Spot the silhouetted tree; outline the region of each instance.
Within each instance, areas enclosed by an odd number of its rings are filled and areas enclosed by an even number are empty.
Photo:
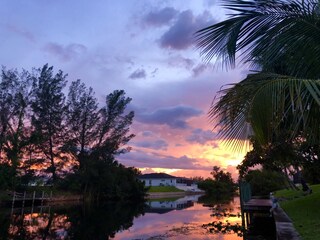
[[[27,125],[28,119],[28,109],[30,106],[30,100],[34,84],[30,74],[24,70],[20,73],[16,70],[7,70],[3,68],[1,73],[0,92],[0,145],[0,162],[7,162],[12,169],[13,179],[17,174],[17,168],[19,167],[23,154],[23,150],[28,143]]]
[[[129,133],[129,128],[132,123],[134,115],[133,111],[125,112],[127,106],[130,102],[132,98],[125,97],[125,92],[122,90],[116,90],[112,93],[108,95],[107,94],[105,107],[101,108],[99,112],[100,120],[98,124],[98,133],[97,137],[91,145],[90,153],[86,159],[85,166],[86,171],[84,172],[85,186],[85,192],[92,194],[96,197],[100,195],[101,191],[104,191],[102,187],[98,187],[104,182],[108,182],[109,186],[114,187],[116,183],[112,184],[112,177],[113,179],[112,169],[118,164],[115,160],[115,156],[129,151],[130,147],[123,147],[135,136]],[[107,181],[102,181],[98,184],[94,184],[98,179],[103,177]]]
[[[100,120],[100,116],[99,116],[97,99],[94,97],[94,93],[92,88],[87,89],[84,83],[82,83],[78,80],[72,82],[69,89],[68,100],[67,98],[66,124],[68,137],[68,141],[66,142],[65,146],[78,162],[79,164],[79,169],[82,169],[84,164],[84,160],[91,150],[92,147],[95,140],[98,136],[98,124]]]
[[[93,199],[108,198],[126,199],[143,197],[146,191],[144,184],[136,178],[140,173],[136,168],[128,168],[118,163],[115,157],[130,150],[127,144],[134,136],[129,129],[132,123],[134,115],[133,111],[128,111],[127,107],[132,98],[126,97],[124,90],[116,90],[106,96],[105,105],[99,108],[92,88],[88,88],[79,80],[72,82],[69,89],[67,101],[64,92],[64,88],[67,82],[66,76],[61,70],[56,73],[47,64],[39,69],[35,69],[30,73],[26,71],[19,72],[15,70],[2,70],[0,86],[0,170],[0,189],[13,188],[17,179],[26,184],[35,178],[36,169],[40,167],[51,174],[51,179],[58,187],[62,187],[67,190],[75,190],[80,191]],[[59,174],[61,181],[56,181]]]
[[[62,91],[66,83],[66,76],[61,70],[56,74],[53,73],[53,67],[48,67],[47,63],[43,68],[38,70],[40,75],[37,78],[37,85],[34,92],[34,98],[32,104],[33,115],[32,118],[33,134],[37,139],[37,145],[41,150],[45,159],[49,160],[50,164],[49,171],[52,175],[52,180],[55,181],[57,177],[56,172],[56,163],[58,159],[62,157],[61,154],[60,148],[64,140],[64,135],[65,133],[63,123],[63,117],[65,114],[65,107],[64,105],[65,97]]]
[[[212,171],[211,174],[213,178],[214,179],[208,178],[198,183],[198,187],[206,192],[207,195],[220,196],[218,197],[224,198],[231,195],[235,192],[236,188],[236,186],[234,182],[230,173],[222,171],[219,166],[214,166]]]

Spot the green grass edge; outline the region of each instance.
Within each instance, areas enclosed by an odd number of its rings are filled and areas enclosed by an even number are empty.
[[[281,190],[276,192],[275,195],[280,201],[280,205],[291,219],[296,229],[300,235],[303,240],[311,240],[320,239],[320,184],[310,186],[313,192],[312,194],[306,195],[301,191],[291,190]]]
[[[151,186],[148,191],[148,192],[152,193],[159,192],[184,192],[184,191],[173,186]]]

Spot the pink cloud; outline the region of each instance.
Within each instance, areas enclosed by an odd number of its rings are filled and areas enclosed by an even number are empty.
[[[214,140],[217,138],[216,133],[215,133],[210,130],[204,130],[199,128],[192,130],[192,134],[186,137],[186,141],[187,141],[190,143],[206,144],[206,143]]]
[[[211,163],[204,159],[200,159],[202,160],[191,158],[186,156],[176,157],[168,155],[165,155],[157,153],[147,153],[143,151],[139,151],[135,150],[137,151],[132,151],[123,155],[119,157],[119,161],[124,164],[128,166],[129,165],[134,166],[140,168],[156,168],[179,169],[184,169],[203,170],[210,171],[212,167],[209,167]]]

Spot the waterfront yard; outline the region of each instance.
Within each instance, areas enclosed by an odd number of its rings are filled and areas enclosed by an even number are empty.
[[[184,192],[184,191],[173,186],[151,186],[149,190],[147,191],[151,193],[164,192]]]
[[[280,200],[280,204],[281,206],[292,220],[295,227],[301,236],[303,240],[309,240],[320,239],[320,184],[311,186],[313,193],[309,195],[304,195],[301,191],[289,190],[285,190],[277,191],[276,195]]]

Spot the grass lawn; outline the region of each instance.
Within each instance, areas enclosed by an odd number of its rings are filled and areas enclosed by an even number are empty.
[[[151,186],[148,192],[184,192],[184,191],[173,186]]]
[[[320,184],[311,186],[313,193],[309,195],[304,196],[302,191],[286,190],[277,191],[275,195],[279,198],[283,198],[288,199],[280,202],[281,206],[292,220],[294,225],[296,229],[300,234],[303,240],[311,240],[320,239]]]

